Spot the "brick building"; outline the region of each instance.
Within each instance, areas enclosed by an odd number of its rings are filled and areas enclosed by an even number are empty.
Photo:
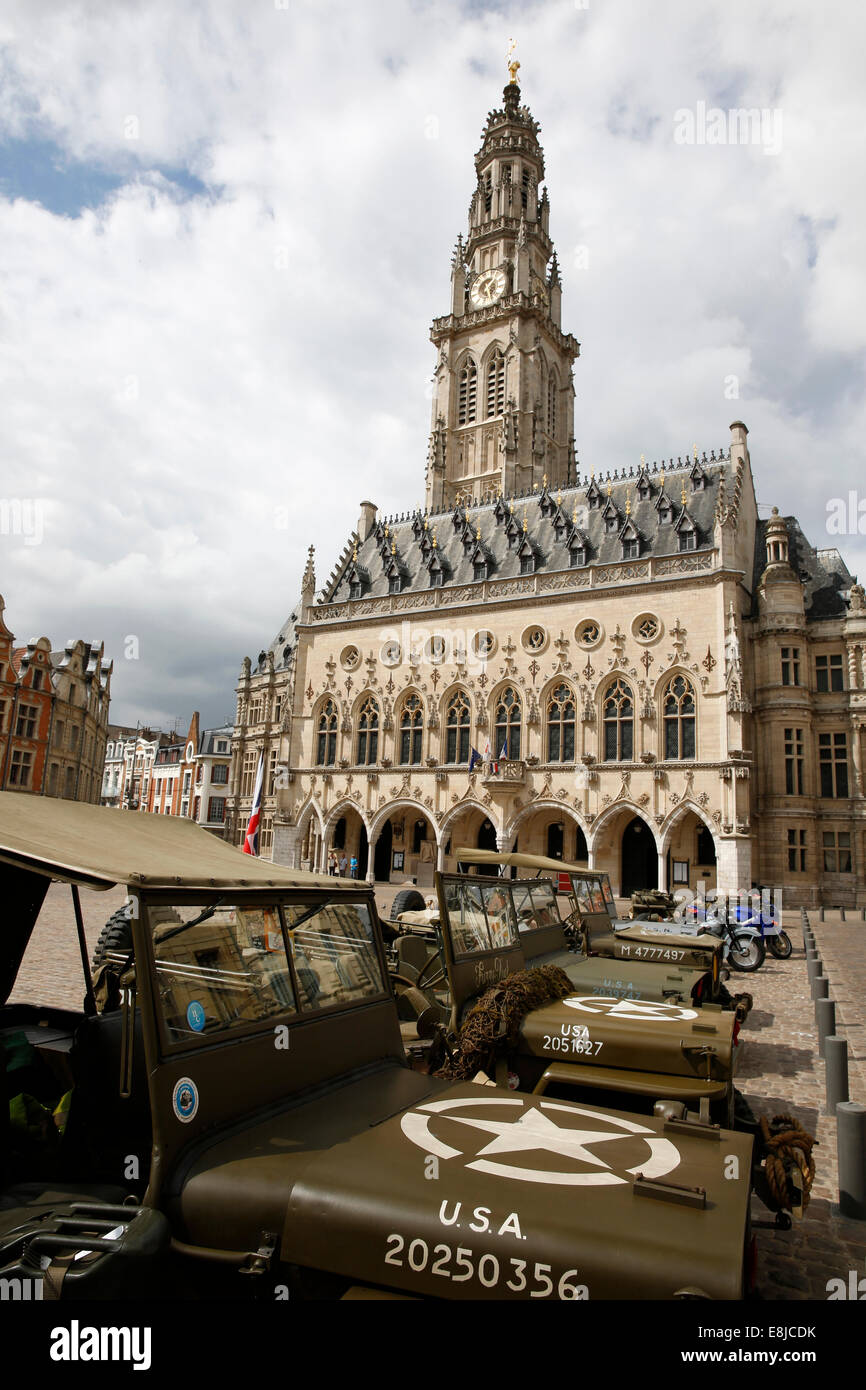
[[[17,647],[3,617],[5,605],[0,597],[0,788],[96,803],[100,797],[108,723],[112,664],[104,660],[104,644],[70,641],[62,651],[53,652],[48,638],[33,639],[26,647]]]

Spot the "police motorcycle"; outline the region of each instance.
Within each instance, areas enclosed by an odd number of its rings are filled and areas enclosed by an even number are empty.
[[[763,965],[766,957],[766,948],[762,925],[754,923],[752,919],[741,921],[737,919],[736,910],[731,916],[721,907],[709,906],[701,922],[702,931],[718,937],[723,943],[724,963],[740,973],[753,973]]]

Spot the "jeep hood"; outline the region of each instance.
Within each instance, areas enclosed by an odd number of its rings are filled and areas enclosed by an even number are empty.
[[[670,1298],[685,1287],[716,1299],[741,1298],[749,1196],[751,1137],[697,1126],[693,1135],[656,1117],[636,1116],[464,1083],[419,1100],[408,1109],[310,1159],[293,1184],[281,1242],[281,1261],[424,1297],[485,1299]],[[725,1177],[730,1155],[738,1159],[739,1177]]]

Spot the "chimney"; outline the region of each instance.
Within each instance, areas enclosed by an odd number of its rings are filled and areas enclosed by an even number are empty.
[[[730,425],[731,439],[731,463],[735,466],[738,458],[748,461],[749,456],[746,438],[748,431],[746,425],[740,421],[735,421]]]
[[[361,501],[361,513],[357,527],[359,538],[362,543],[366,540],[373,530],[376,524],[377,506],[371,502],[367,501]]]

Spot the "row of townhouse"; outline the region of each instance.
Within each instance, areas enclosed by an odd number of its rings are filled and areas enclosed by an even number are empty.
[[[103,804],[122,808],[191,819],[222,838],[229,786],[232,726],[200,730],[197,710],[193,715],[186,738],[181,740],[175,735],[147,729],[130,730],[116,729],[114,739],[109,741],[102,798]]]
[[[104,660],[104,644],[71,639],[62,650],[53,651],[50,640],[44,636],[18,647],[3,618],[5,604],[0,596],[0,789],[98,803],[107,736],[112,664]]]

